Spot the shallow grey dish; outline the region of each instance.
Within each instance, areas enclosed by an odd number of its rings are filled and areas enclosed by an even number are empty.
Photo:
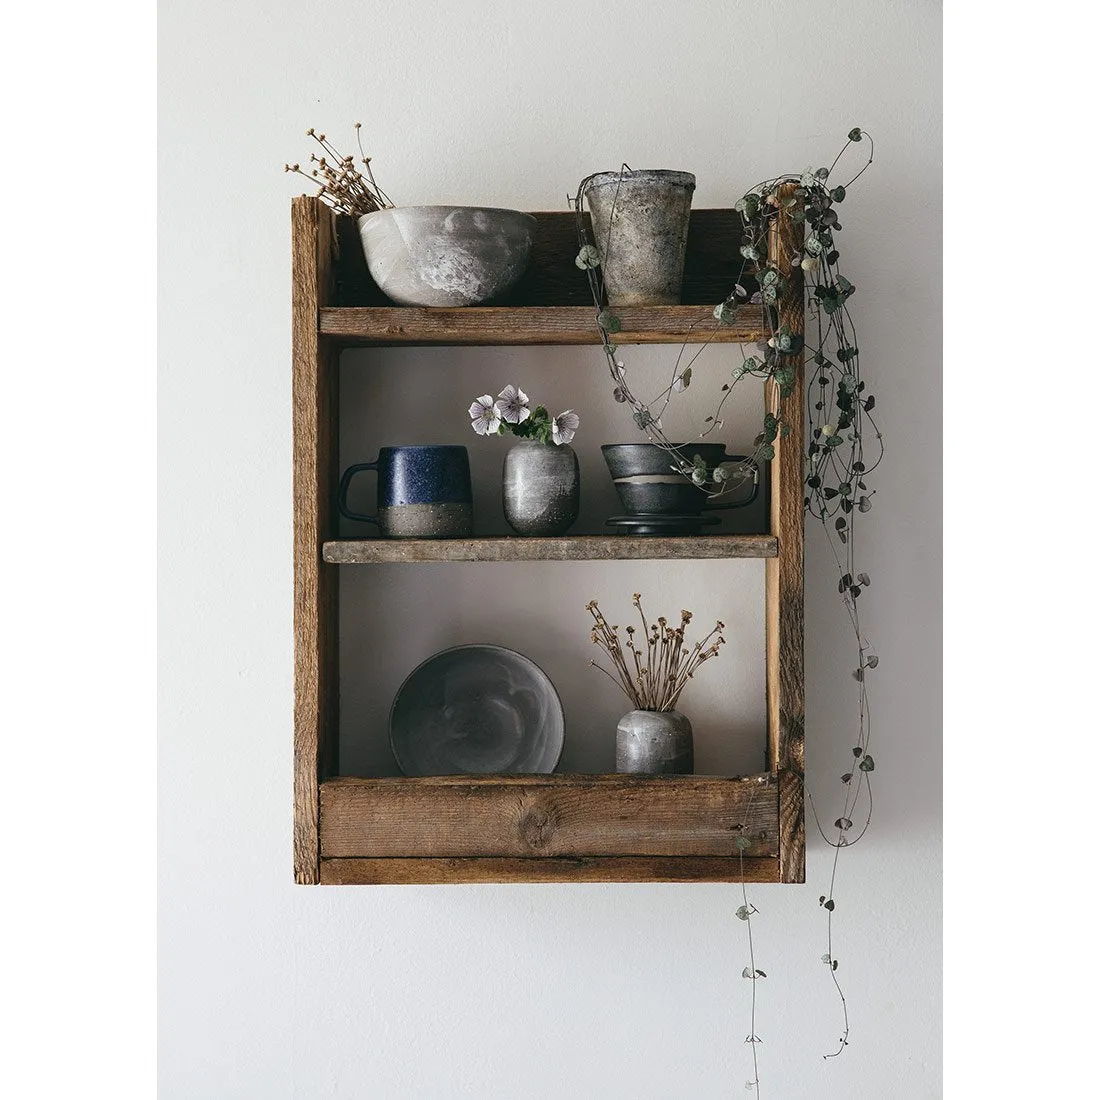
[[[564,718],[561,702],[551,681],[532,660],[514,651],[494,645],[468,645],[441,651],[419,665],[404,681],[391,708],[389,727],[391,748],[399,768],[406,776],[507,773],[551,773],[558,766],[564,743]]]
[[[358,226],[370,274],[384,294],[397,304],[434,307],[468,307],[501,297],[515,285],[528,268],[536,218],[521,211],[496,208],[441,206],[417,206],[382,209],[359,217]]]

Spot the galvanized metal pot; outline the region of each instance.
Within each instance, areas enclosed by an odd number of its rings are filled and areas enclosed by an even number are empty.
[[[618,723],[616,741],[616,772],[623,773],[668,774],[691,774],[694,768],[692,727],[686,716],[677,711],[635,710],[625,715]]]
[[[509,524],[517,534],[528,536],[553,536],[565,534],[576,520],[579,512],[579,463],[573,448],[567,444],[542,443],[534,439],[517,441],[505,455],[503,473],[503,500],[505,516]]]
[[[600,254],[604,285],[610,305],[640,305],[679,304],[680,300],[692,195],[696,181],[692,173],[666,170],[639,170],[596,174],[586,185],[585,196],[591,214],[595,245]]]

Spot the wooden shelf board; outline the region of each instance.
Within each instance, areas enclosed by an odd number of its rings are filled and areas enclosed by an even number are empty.
[[[592,306],[509,306],[452,308],[376,307],[324,307],[319,310],[319,332],[346,346],[441,345],[489,346],[494,345],[592,345],[601,343]],[[713,318],[713,305],[679,305],[615,308],[624,328],[614,336],[617,344],[754,343],[763,338],[759,306],[739,307],[733,324],[721,324]]]
[[[743,836],[749,841],[745,858],[775,860],[779,853],[779,777],[771,772],[747,777],[598,775],[461,776],[420,778],[335,778],[320,786],[320,855],[327,859],[562,859],[679,858],[738,859],[737,838]]]
[[[323,561],[335,564],[441,562],[570,561],[589,560],[775,558],[779,552],[776,536],[735,534],[667,537],[601,534],[548,538],[503,536],[463,539],[354,539],[329,540],[323,543]]]
[[[776,883],[781,881],[778,860],[769,858],[691,857],[600,857],[571,859],[559,858],[321,858],[319,880],[322,885],[357,885],[408,884],[421,885],[489,883],[700,882],[749,882]]]

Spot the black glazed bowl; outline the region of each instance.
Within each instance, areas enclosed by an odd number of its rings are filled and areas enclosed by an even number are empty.
[[[673,459],[666,450],[652,443],[604,444],[601,449],[611,474],[623,509],[629,514],[696,515],[708,506],[708,495],[673,468]],[[745,461],[745,456],[726,455],[724,443],[694,443],[678,446],[679,453],[690,463],[698,454],[711,470],[724,461]],[[709,508],[734,507],[749,503],[756,493],[749,496],[752,486],[738,486],[719,500],[709,502]]]

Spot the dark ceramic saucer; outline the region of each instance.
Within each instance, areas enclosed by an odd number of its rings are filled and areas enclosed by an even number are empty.
[[[607,519],[605,524],[619,529],[625,533],[636,535],[654,536],[696,535],[704,525],[714,525],[720,523],[720,517],[712,515],[688,514],[643,514],[614,516]]]

